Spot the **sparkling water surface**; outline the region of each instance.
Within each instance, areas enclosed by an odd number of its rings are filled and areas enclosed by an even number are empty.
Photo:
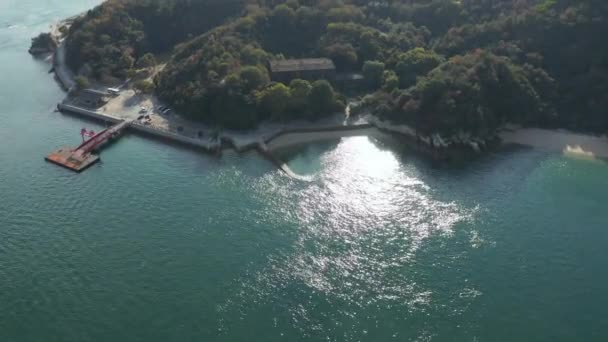
[[[578,160],[528,149],[499,152],[464,166],[438,169],[390,141],[361,137],[304,146],[286,155],[291,168],[311,181],[291,180],[258,156],[228,153],[220,159],[164,143],[128,135],[102,153],[101,163],[78,175],[44,162],[42,156],[61,146],[78,144],[80,127],[101,128],[96,124],[53,112],[54,106],[64,96],[48,73],[49,64],[28,56],[29,39],[57,20],[83,11],[98,3],[93,0],[0,0],[0,291],[0,342],[33,341],[454,341],[608,341],[608,290],[608,167],[604,162]]]

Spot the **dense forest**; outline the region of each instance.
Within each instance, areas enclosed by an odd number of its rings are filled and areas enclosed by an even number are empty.
[[[365,96],[358,109],[365,109],[393,122],[410,124],[423,133],[440,132],[446,134],[465,132],[481,136],[489,134],[507,122],[599,132],[608,132],[608,47],[603,36],[608,30],[608,3],[604,0],[397,0],[374,1],[352,0],[109,0],[78,19],[71,27],[67,43],[69,64],[80,74],[106,82],[125,79],[136,70],[154,63],[162,56],[169,59],[165,67],[155,78],[152,87],[158,96],[189,117],[206,122],[236,128],[248,128],[264,120],[315,119],[342,110],[346,102],[339,86],[323,80],[311,82],[297,79],[286,84],[271,82],[267,61],[289,58],[326,57],[333,60],[339,73],[357,72],[365,75],[365,82],[358,85],[358,93]]]

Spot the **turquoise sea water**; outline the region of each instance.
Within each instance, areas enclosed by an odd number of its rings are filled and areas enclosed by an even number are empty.
[[[43,156],[59,146],[78,144],[80,128],[100,126],[52,112],[63,95],[47,72],[50,66],[27,55],[29,39],[55,21],[94,6],[94,0],[5,0],[0,3],[0,217],[0,342],[40,341],[444,341],[608,341],[608,290],[608,166],[601,162],[583,161],[526,149],[498,153],[460,168],[438,169],[388,142],[357,138],[303,147],[288,156],[293,171],[310,177],[311,183],[289,179],[257,156],[228,154],[221,159],[129,135],[102,153],[102,162],[79,176],[44,162]]]

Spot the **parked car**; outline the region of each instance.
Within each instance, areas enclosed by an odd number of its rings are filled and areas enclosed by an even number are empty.
[[[114,96],[118,96],[120,93],[120,89],[116,88],[107,88],[107,92],[111,95]]]

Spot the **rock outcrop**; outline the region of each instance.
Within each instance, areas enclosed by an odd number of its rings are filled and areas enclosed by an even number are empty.
[[[54,36],[49,33],[42,33],[36,37],[32,39],[32,43],[30,49],[28,50],[30,54],[36,56],[45,54],[52,53],[57,49],[58,43]]]

